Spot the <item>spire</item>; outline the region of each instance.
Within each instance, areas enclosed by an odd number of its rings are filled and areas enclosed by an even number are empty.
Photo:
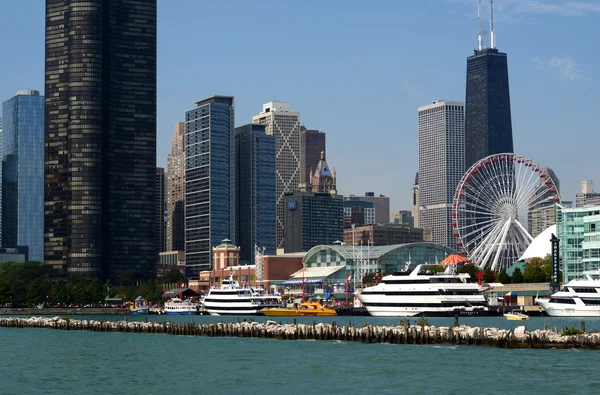
[[[493,0],[490,0],[490,32],[491,44],[491,48],[494,49],[496,48],[495,39],[494,23],[493,14]]]
[[[480,52],[483,48],[482,41],[482,32],[481,13],[481,0],[479,0],[478,3],[478,49]]]

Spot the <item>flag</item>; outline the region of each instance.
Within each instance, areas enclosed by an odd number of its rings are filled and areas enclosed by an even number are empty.
[[[352,229],[355,229],[356,225],[355,227],[355,224],[353,224],[351,225]]]

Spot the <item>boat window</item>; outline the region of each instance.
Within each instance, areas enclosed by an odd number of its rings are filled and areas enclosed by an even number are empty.
[[[572,287],[573,291],[577,293],[597,293],[597,290],[594,288]]]
[[[408,279],[404,279],[400,280],[386,280],[380,283],[381,284],[427,284],[431,282],[427,279],[412,280]]]
[[[550,301],[550,303],[567,304],[575,304],[575,300],[571,298],[551,298]]]
[[[600,299],[582,299],[585,305],[590,306],[600,306]]]

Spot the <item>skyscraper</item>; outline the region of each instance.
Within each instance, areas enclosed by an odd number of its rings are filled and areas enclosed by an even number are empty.
[[[2,246],[2,166],[0,163],[0,249]],[[0,158],[2,158],[2,126],[3,128],[2,121],[2,117],[0,117]]]
[[[372,203],[375,212],[374,224],[385,224],[390,223],[390,205],[389,198],[381,194],[376,197],[374,192],[366,192],[364,196],[357,196],[353,195],[345,196],[344,200],[359,201],[368,202]]]
[[[307,130],[301,126],[300,137],[300,169],[301,173],[300,178],[300,183],[310,184],[312,181],[312,176],[314,175],[315,165],[320,161],[321,152],[326,152],[326,134],[318,130]]]
[[[200,271],[210,269],[212,265],[212,247],[217,246],[224,239],[231,239],[235,245],[235,193],[234,96],[213,96],[196,102],[197,107],[185,112],[185,228],[186,278],[198,278]]]
[[[44,221],[43,217],[44,197],[44,97],[34,90],[17,91],[15,96],[3,103],[2,108],[3,117],[2,148],[2,166],[3,170],[0,174],[2,182],[2,216],[1,220],[2,228],[2,248],[8,248],[27,247],[29,260],[41,262],[44,260]]]
[[[156,219],[157,253],[167,251],[166,242],[166,199],[167,195],[166,194],[167,182],[165,169],[157,166],[156,171]]]
[[[263,109],[261,113],[253,117],[252,123],[265,125],[265,134],[276,136],[276,175],[277,184],[276,188],[277,194],[276,206],[277,234],[277,248],[280,249],[284,247],[284,226],[285,204],[285,194],[297,190],[300,182],[300,114],[291,110],[289,103],[283,102],[270,102],[263,105]]]
[[[464,166],[465,155],[464,146],[464,103],[439,100],[427,106],[419,107],[418,111],[419,147],[419,167],[418,178],[420,209],[418,222],[420,227],[432,229],[434,242],[447,246],[452,247],[451,211],[456,188],[465,171]]]
[[[507,57],[506,53],[499,52],[495,45],[495,34],[493,24],[493,8],[491,8],[490,30],[491,34],[491,48],[484,48],[482,44],[481,11],[479,15],[479,43],[472,56],[468,57],[467,62],[465,116],[465,164],[467,169],[478,160],[492,154],[513,152],[513,144],[510,101]]]
[[[420,228],[420,211],[419,176],[418,171],[415,176],[415,181],[411,189],[411,211],[413,218],[413,224],[415,228]]]
[[[133,270],[137,279],[154,277],[156,261],[155,231],[156,189],[155,185],[156,157],[156,0],[46,0],[45,113],[45,262],[57,269],[62,269],[88,277],[113,277],[118,270]]]
[[[185,165],[184,161],[185,153],[184,148],[185,126],[185,122],[177,122],[175,126],[174,136],[171,141],[171,152],[168,156],[168,169],[167,228],[167,251],[183,251],[185,248],[185,209],[184,205],[185,197]]]
[[[272,255],[276,253],[276,214],[274,209],[276,204],[276,137],[272,135],[265,135],[265,125],[250,124],[235,128],[236,186],[236,214],[237,234],[236,238],[240,247],[240,260],[242,264],[254,264],[254,254],[255,246],[264,249],[266,253]]]
[[[556,224],[555,206],[554,197],[556,196],[556,192],[560,193],[560,182],[557,176],[551,168],[547,167],[540,167],[538,173],[547,176],[540,179],[537,189],[532,194],[529,201],[527,226],[529,234],[534,238],[550,226]],[[550,192],[550,189],[543,187],[549,182],[554,182],[555,192]]]

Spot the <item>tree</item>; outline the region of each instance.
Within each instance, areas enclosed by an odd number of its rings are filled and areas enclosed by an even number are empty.
[[[87,289],[83,282],[79,282],[73,286],[71,293],[72,300],[74,303],[81,304],[88,303],[89,301],[89,293],[88,295]]]
[[[166,273],[165,273],[161,279],[162,284],[171,284],[175,283],[180,284],[183,279],[183,277],[181,273],[178,269],[174,268],[172,268]]]
[[[126,269],[124,270],[120,270],[116,271],[115,276],[115,281],[116,279],[118,285],[124,285],[122,286],[131,285],[134,283],[135,272],[131,269]]]
[[[505,269],[504,269],[502,270],[501,270],[497,277],[497,281],[500,283],[505,284],[510,284],[511,280],[510,276],[507,274]]]
[[[496,274],[490,269],[489,268],[485,270],[485,273],[483,277],[483,281],[486,283],[491,283],[495,281]]]
[[[525,267],[523,275],[524,279],[524,282],[532,283],[535,282],[549,282],[551,279],[551,271],[552,269],[550,256],[549,255],[545,258],[533,258]]]
[[[52,295],[53,302],[56,303],[64,304],[68,302],[69,295],[68,294],[66,283],[62,280],[58,280],[54,285]]]
[[[512,284],[513,283],[523,283],[524,280],[522,270],[521,272],[520,268],[515,268],[511,277]]]
[[[92,280],[88,287],[88,293],[93,304],[94,303],[103,303],[103,302],[105,298],[105,290],[103,286],[98,278]]]
[[[465,263],[465,264],[457,268],[456,272],[459,273],[466,273],[470,275],[471,279],[476,279],[476,275],[479,270],[478,266],[472,263]]]
[[[36,305],[40,303],[45,300],[45,296],[42,289],[42,278],[37,278],[30,282],[27,288],[26,299],[26,303],[30,306]]]

